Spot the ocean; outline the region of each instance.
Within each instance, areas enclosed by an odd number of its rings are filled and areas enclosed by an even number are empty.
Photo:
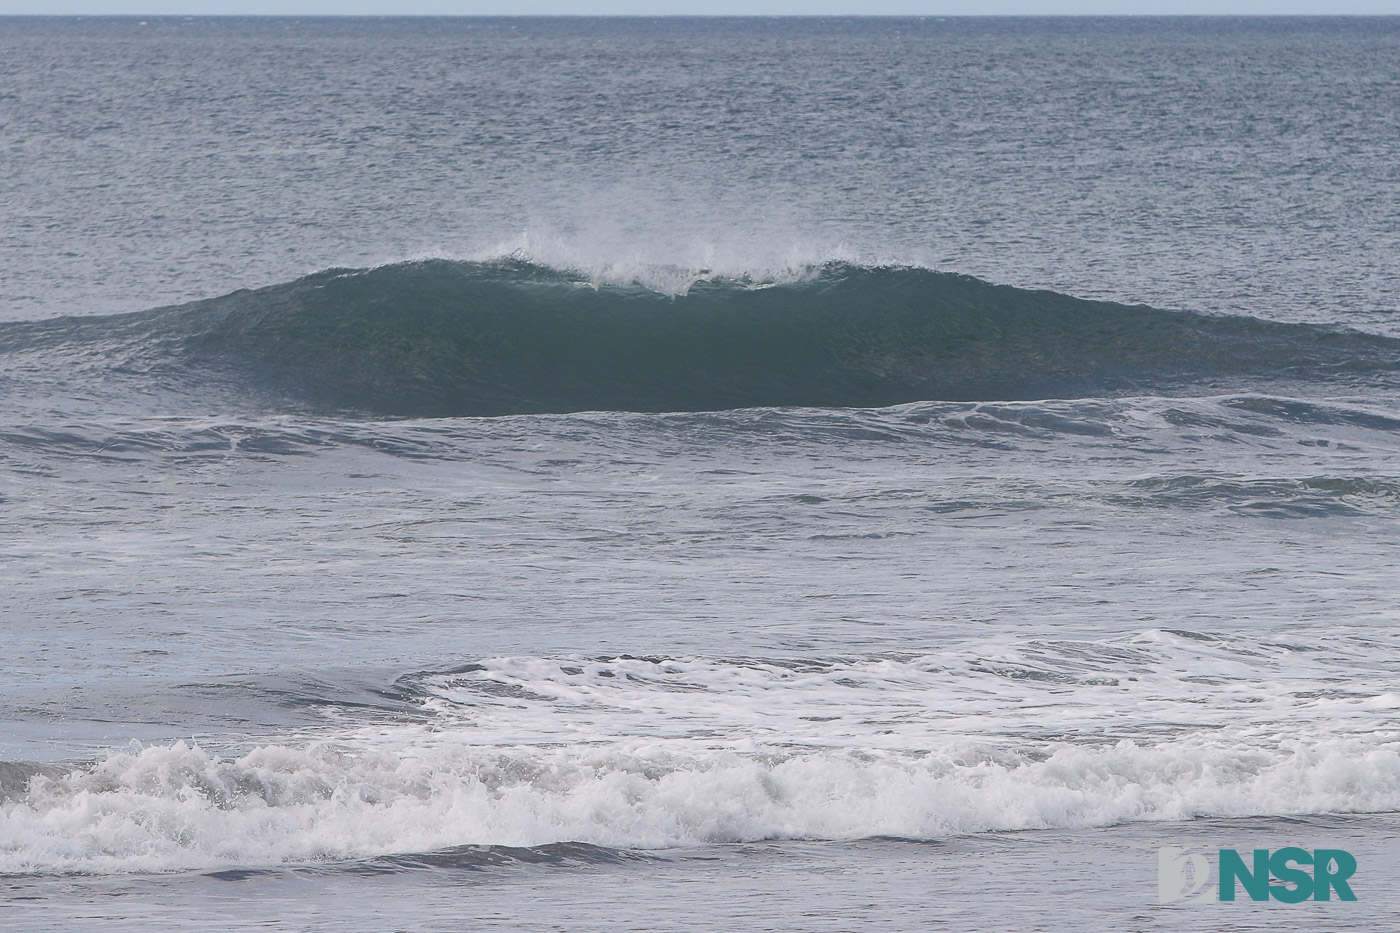
[[[0,18],[0,929],[426,931],[1388,930],[1400,923],[1400,523],[1400,18]],[[1163,849],[1202,856],[1180,882],[1213,892],[1221,852],[1294,848],[1352,855],[1351,899],[1196,904],[1165,890]]]

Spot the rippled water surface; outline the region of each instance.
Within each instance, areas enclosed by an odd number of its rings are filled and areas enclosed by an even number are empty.
[[[1384,929],[1393,924],[1400,779],[1400,660],[1395,593],[1400,487],[1395,253],[1400,20],[0,20],[0,662],[0,926],[17,930],[108,929],[918,929]],[[1346,849],[1357,856],[1356,903],[1158,905],[1157,847]]]

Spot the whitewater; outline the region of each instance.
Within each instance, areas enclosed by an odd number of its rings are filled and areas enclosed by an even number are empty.
[[[1400,909],[1388,880],[1400,858],[1400,646],[1394,560],[1400,505],[1400,337],[1395,296],[1396,19],[85,19],[0,18],[0,480],[0,929],[726,930],[1390,929]],[[1343,848],[1358,859],[1355,903],[1159,904],[1157,849]]]

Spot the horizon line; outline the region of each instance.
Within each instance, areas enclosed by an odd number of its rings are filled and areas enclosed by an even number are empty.
[[[0,19],[24,18],[173,19],[221,19],[244,18],[275,19],[309,18],[340,19],[490,19],[514,20],[535,19],[810,19],[909,19],[913,20],[974,19],[1331,19],[1347,18],[1400,19],[1400,13],[1341,12],[1333,13],[1261,13],[1257,12],[1169,13],[932,13],[794,13],[772,14],[742,13],[535,13],[513,14],[449,13],[121,13],[0,13]]]

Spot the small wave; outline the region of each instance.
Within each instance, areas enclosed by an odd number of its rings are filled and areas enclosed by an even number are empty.
[[[771,839],[937,838],[993,830],[1088,827],[1138,820],[1387,811],[1400,807],[1400,737],[1394,729],[1393,673],[1357,661],[1368,644],[1340,638],[1305,647],[1196,632],[1148,632],[1107,641],[987,642],[920,657],[847,659],[500,658],[403,677],[393,692],[432,715],[432,721],[342,729],[320,741],[263,745],[238,756],[222,756],[186,742],[131,748],[84,767],[36,771],[0,805],[0,873],[171,871],[239,871],[283,865],[396,872],[451,862],[486,865],[499,860],[619,858],[637,850]]]
[[[807,276],[776,283],[700,278],[679,294],[662,294],[639,285],[599,284],[574,274],[518,261],[470,262],[431,260],[360,270],[332,270],[280,285],[133,315],[6,325],[0,332],[0,348],[42,370],[59,360],[195,392],[215,381],[313,408],[381,416],[432,417],[586,411],[706,411],[753,407],[879,407],[921,400],[978,401],[1222,391],[1307,383],[1367,389],[1387,384],[1400,362],[1400,341],[1355,332],[1083,300],[1047,291],[1029,291],[919,268],[827,264]]]
[[[1400,744],[1347,737],[1327,740],[1286,738],[1249,745],[1210,736],[1179,740],[1057,746],[1038,756],[970,741],[916,754],[882,750],[808,749],[782,753],[682,750],[639,742],[626,747],[479,749],[468,744],[431,746],[412,753],[321,744],[307,748],[266,745],[238,758],[221,758],[184,742],[120,754],[57,779],[36,778],[24,796],[0,806],[0,873],[169,871],[346,861],[475,845],[530,849],[564,840],[621,850],[775,839],[936,838],[983,831],[1100,826],[1128,821],[1395,810],[1400,804]]]

